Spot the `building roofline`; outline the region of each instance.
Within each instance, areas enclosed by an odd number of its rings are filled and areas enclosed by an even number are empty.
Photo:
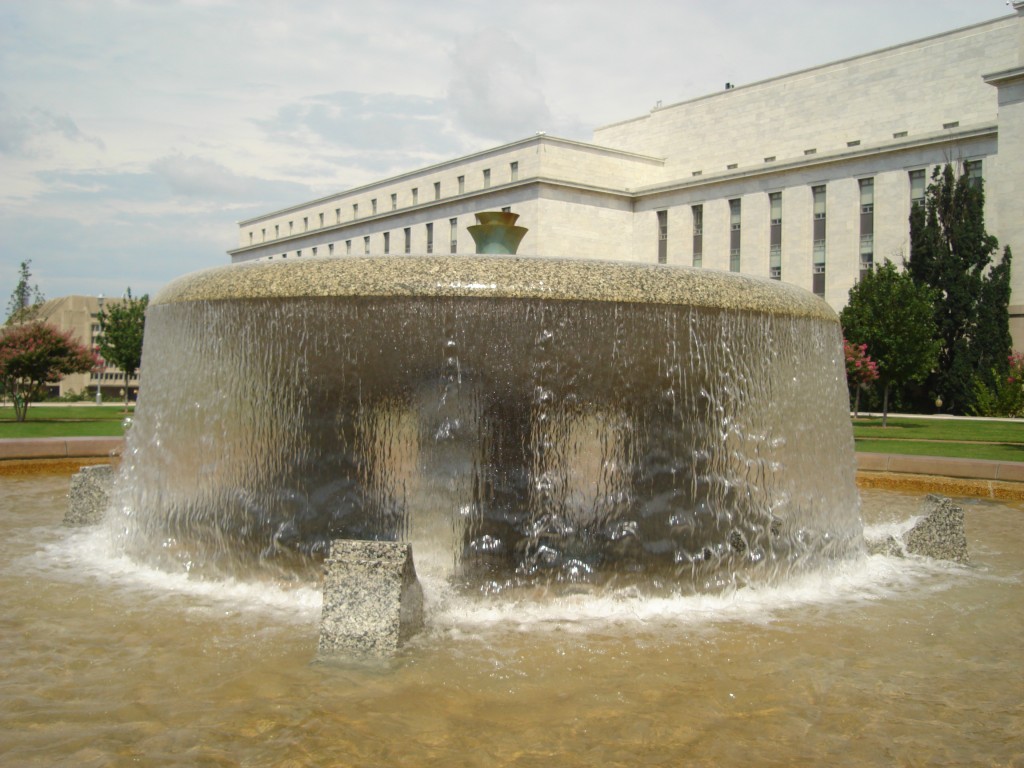
[[[286,245],[306,240],[311,236],[333,232],[342,232],[347,229],[390,218],[410,212],[418,212],[478,198],[496,195],[514,189],[530,187],[555,187],[566,188],[626,199],[630,199],[635,196],[627,189],[605,187],[544,176],[539,176],[473,191],[437,200],[433,200],[394,211],[389,210],[350,221],[328,225],[303,232],[277,238],[272,240],[235,247],[226,251],[228,255],[233,256],[261,249],[274,244]]]
[[[394,184],[401,181],[425,175],[490,155],[494,155],[535,144],[554,144],[609,156],[616,156],[652,164],[664,165],[665,158],[652,156],[606,146],[553,136],[541,132],[535,135],[413,170],[311,200],[306,201],[237,222],[237,226],[241,227],[278,216],[310,208],[320,204],[338,200]],[[359,219],[364,222],[370,217]],[[450,200],[455,198],[444,198]]]
[[[670,110],[719,97],[739,91],[750,89],[817,71],[917,45],[941,38],[966,32],[980,27],[1005,23],[1019,19],[1018,13],[1011,14],[946,31],[843,58],[744,84],[736,85],[726,90],[716,91],[654,108],[649,113],[605,124],[595,128],[593,133],[609,128],[649,119],[653,114]]]
[[[754,178],[786,171],[798,170],[853,161],[867,157],[892,154],[945,144],[953,144],[962,141],[998,136],[998,128],[995,124],[965,128],[954,133],[949,130],[920,136],[910,140],[901,140],[881,145],[877,144],[796,158],[754,167],[692,177],[631,189],[630,193],[636,199],[688,188],[731,182],[739,179]]]

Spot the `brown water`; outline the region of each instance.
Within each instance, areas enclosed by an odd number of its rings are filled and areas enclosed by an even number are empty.
[[[965,500],[972,568],[872,557],[780,589],[701,598],[653,599],[578,596],[551,602],[532,594],[470,602],[429,583],[430,628],[392,664],[378,667],[314,664],[320,599],[315,589],[196,583],[148,570],[109,554],[103,535],[61,529],[67,477],[0,478],[0,766],[105,766],[546,765],[1024,765],[1024,507]],[[895,526],[913,514],[918,500],[879,492],[865,493],[865,520],[876,527]]]

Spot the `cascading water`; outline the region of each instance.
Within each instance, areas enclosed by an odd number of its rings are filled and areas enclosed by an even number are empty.
[[[708,591],[750,582],[767,583],[860,549],[861,527],[840,333],[834,313],[819,299],[789,286],[723,273],[632,264],[498,257],[390,257],[249,264],[197,273],[167,286],[147,313],[144,386],[124,457],[114,520],[132,556],[199,573],[314,573],[331,538],[411,540],[419,568],[489,592],[524,584],[637,584],[653,590]]]

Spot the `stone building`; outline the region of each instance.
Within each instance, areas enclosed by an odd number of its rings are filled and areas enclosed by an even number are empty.
[[[117,299],[105,300],[101,297],[71,295],[46,301],[40,307],[35,319],[49,323],[63,331],[71,331],[74,339],[92,349],[98,349],[99,322],[97,316],[102,306],[109,307],[117,303]],[[67,375],[59,382],[48,385],[49,395],[53,397],[86,393],[93,399],[98,386],[103,396],[110,399],[123,399],[125,381],[123,371],[102,361],[100,367],[89,373]],[[129,397],[134,401],[140,381],[137,375],[129,380]]]
[[[518,251],[523,255],[660,262],[735,271],[787,281],[813,291],[839,310],[860,273],[887,258],[897,262],[909,252],[909,214],[912,202],[922,197],[934,167],[952,161],[985,181],[987,230],[1024,255],[1024,220],[1019,212],[1024,172],[1024,1],[1008,16],[809,69],[653,109],[650,113],[595,129],[591,144],[538,135],[242,221],[238,247],[229,252],[233,261],[375,254],[473,252],[473,242],[467,231],[477,211],[510,209],[529,230]],[[1024,341],[1024,269],[1013,270],[1012,331],[1019,347]]]

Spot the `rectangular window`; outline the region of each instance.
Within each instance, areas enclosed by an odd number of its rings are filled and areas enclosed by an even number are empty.
[[[511,207],[509,206],[504,206],[506,207],[502,207],[501,211],[504,213],[511,213]]]
[[[859,179],[861,214],[873,213],[873,178]]]
[[[391,203],[391,210],[396,210],[398,206],[397,205],[397,193],[393,193],[390,195]]]
[[[251,231],[247,234],[249,234],[249,243],[251,246],[254,242],[254,233],[255,232]]]
[[[341,215],[340,213],[341,209],[336,207],[335,211],[336,219],[336,223],[340,223],[341,221]]]
[[[308,217],[303,217],[303,232],[308,231]]]
[[[441,196],[441,182],[434,182],[434,199],[439,200]]]
[[[351,255],[352,251],[352,241],[350,240],[346,240],[345,243],[346,251],[346,255]]]
[[[330,243],[329,245],[328,243],[328,253],[329,257],[334,255],[334,250],[335,246],[334,243]]]
[[[457,249],[458,221],[456,217],[449,220],[450,226],[450,254],[457,254]]]
[[[280,237],[279,236],[279,225],[274,225],[274,231],[275,239]]]
[[[465,177],[460,174],[457,179],[458,194],[463,194],[465,191]]]
[[[296,255],[297,257],[301,257],[302,255],[302,251],[303,250],[299,249],[296,251]]]
[[[407,227],[403,229],[404,241],[404,253],[408,255],[411,251],[411,228]]]
[[[730,271],[736,272],[740,272],[741,238],[741,199],[729,199],[730,213]]]
[[[363,251],[365,256],[370,254],[370,236],[364,236],[363,241],[364,247]]]
[[[426,251],[429,255],[433,253],[433,223],[426,223]]]
[[[288,225],[289,235],[293,234],[294,228],[294,222],[289,220]]]
[[[412,188],[411,193],[412,201],[412,205],[418,205],[418,188]]]
[[[982,179],[982,161],[980,160],[964,161],[964,174],[972,184],[978,185]]]
[[[909,171],[910,193],[910,199],[912,204],[923,204],[925,197],[926,188],[925,169]]]
[[[385,255],[390,255],[390,232],[384,232],[383,235],[383,250]]]
[[[510,181],[513,182],[517,181],[519,176],[519,169],[518,162],[510,162]]]
[[[703,205],[695,205],[691,206],[693,237],[693,245],[692,249],[693,253],[693,267],[702,267],[702,243],[703,221]]]
[[[667,214],[667,210],[657,211],[658,237],[658,241],[657,260],[659,264],[667,264],[667,233],[668,227]]]
[[[378,211],[377,206],[377,199],[375,198],[371,200],[371,213],[372,215],[376,215]]]
[[[782,199],[781,192],[769,193],[770,220],[769,241],[769,276],[774,279],[781,279],[782,272],[781,267]]]
[[[321,229],[324,225],[324,216],[325,216],[323,212],[322,212],[318,214],[319,220],[319,226]]]
[[[312,255],[315,256],[318,254],[318,247],[314,246],[313,248],[312,246]]]
[[[483,169],[483,188],[486,189],[490,187],[491,183],[491,173],[490,169]]]
[[[874,266],[873,211],[874,204],[873,187],[873,179],[861,179],[859,183],[860,189],[860,207],[861,211],[860,222],[860,275],[862,279]]]
[[[873,256],[874,252],[873,234],[862,234],[860,238],[860,267],[861,277],[873,268],[874,264]]]
[[[826,197],[826,189],[825,185],[812,186],[813,209],[812,232],[812,291],[820,297],[824,297],[825,285],[826,257],[826,224],[827,220]]]
[[[352,216],[353,220],[358,218],[359,212],[359,207],[358,203],[353,203],[352,208]]]
[[[266,228],[262,228],[261,231],[261,242],[265,242],[266,238]]]

